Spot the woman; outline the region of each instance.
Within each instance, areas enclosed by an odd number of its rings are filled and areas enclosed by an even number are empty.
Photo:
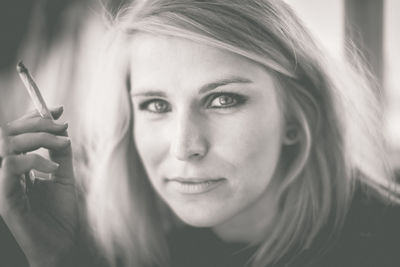
[[[334,69],[331,62],[325,58],[288,6],[280,1],[205,1],[152,0],[135,2],[116,16],[104,53],[85,115],[82,143],[88,157],[79,168],[81,174],[87,178],[87,210],[81,212],[81,218],[88,216],[88,231],[93,236],[97,251],[112,266],[303,266],[396,266],[396,252],[385,241],[396,240],[396,227],[389,228],[395,219],[399,221],[398,211],[389,205],[400,201],[384,157],[384,146],[379,129],[379,106],[365,73],[350,68]],[[12,122],[4,129],[2,178],[3,202],[2,214],[33,266],[58,265],[80,252],[90,246],[90,241],[79,244],[77,234],[86,224],[84,219],[79,222],[73,193],[73,175],[70,157],[70,143],[57,135],[65,134],[66,127],[35,117]],[[32,168],[55,173],[54,183],[38,183],[26,195],[15,179]],[[59,163],[59,167],[32,154],[15,155],[44,146],[52,151],[52,160]],[[38,204],[43,196],[53,201]],[[62,110],[54,110],[55,116],[59,116]],[[77,263],[85,260],[76,256]]]

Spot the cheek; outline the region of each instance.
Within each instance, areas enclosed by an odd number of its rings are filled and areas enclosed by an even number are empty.
[[[164,143],[163,139],[164,135],[161,129],[155,129],[154,125],[149,128],[149,124],[139,120],[135,122],[133,136],[138,153],[142,161],[144,166],[150,177],[153,177],[157,167],[162,158],[165,141]]]
[[[237,178],[235,182],[241,184],[257,186],[261,183],[268,183],[274,172],[279,158],[281,147],[282,125],[282,120],[280,116],[274,113],[266,116],[261,116],[250,113],[245,116],[232,123],[228,129],[224,134],[219,134],[219,141],[214,143],[218,144],[215,148],[215,152],[222,156],[225,161],[229,162],[231,166],[235,166],[235,175]],[[269,114],[263,113],[255,112],[258,114]]]

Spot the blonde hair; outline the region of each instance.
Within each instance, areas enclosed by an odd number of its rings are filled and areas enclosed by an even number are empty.
[[[355,184],[360,183],[377,195],[398,201],[384,155],[384,145],[379,126],[382,122],[378,102],[367,74],[363,69],[348,65],[337,68],[324,56],[297,17],[284,2],[272,0],[213,0],[205,1],[183,0],[149,0],[135,2],[129,7],[122,9],[115,19],[104,54],[102,72],[98,74],[99,83],[95,86],[91,105],[87,112],[91,114],[86,146],[89,161],[87,173],[91,177],[89,186],[88,205],[89,218],[101,247],[112,264],[117,264],[118,259],[128,266],[146,266],[152,264],[168,267],[168,251],[159,200],[148,181],[132,138],[133,116],[129,94],[128,73],[128,46],[129,36],[137,32],[174,36],[199,42],[235,53],[262,65],[273,74],[281,97],[286,120],[295,123],[300,130],[300,144],[283,148],[281,162],[288,171],[281,177],[277,177],[280,186],[279,213],[275,221],[273,235],[262,243],[252,259],[252,266],[263,266],[277,262],[290,252],[296,255],[308,248],[321,232],[327,229],[334,233],[341,227],[352,199]]]

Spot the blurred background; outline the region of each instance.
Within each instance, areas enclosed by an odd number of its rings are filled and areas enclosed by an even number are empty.
[[[284,0],[290,4],[302,19],[309,29],[331,55],[339,60],[346,60],[346,53],[345,44],[352,40],[363,54],[376,77],[380,85],[385,107],[385,126],[383,130],[387,140],[390,152],[390,159],[394,167],[398,170],[400,169],[400,15],[400,0],[332,0],[328,1],[310,0]]]
[[[102,8],[106,7],[110,10],[115,10],[127,0],[0,0],[0,125],[17,118],[33,107],[15,69],[16,64],[21,58],[35,78],[47,103],[52,107],[62,104],[66,110],[62,120],[71,121],[79,115],[80,96],[84,95],[89,85],[88,72],[96,58],[95,49],[105,30],[102,15]],[[284,0],[292,6],[306,25],[327,51],[337,60],[347,60],[345,44],[352,39],[366,59],[381,86],[382,99],[386,104],[384,133],[387,139],[391,154],[390,158],[394,166],[400,170],[400,0],[332,0],[328,1],[312,0]],[[25,258],[0,218],[0,266],[27,266]],[[74,130],[71,126],[70,133],[74,140]]]

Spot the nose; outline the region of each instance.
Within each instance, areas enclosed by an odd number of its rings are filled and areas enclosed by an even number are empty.
[[[190,114],[183,114],[178,118],[176,123],[170,148],[172,155],[177,159],[181,161],[189,161],[202,159],[208,153],[209,145],[207,140],[204,126],[201,122],[201,119],[197,118],[194,116],[190,116]]]

